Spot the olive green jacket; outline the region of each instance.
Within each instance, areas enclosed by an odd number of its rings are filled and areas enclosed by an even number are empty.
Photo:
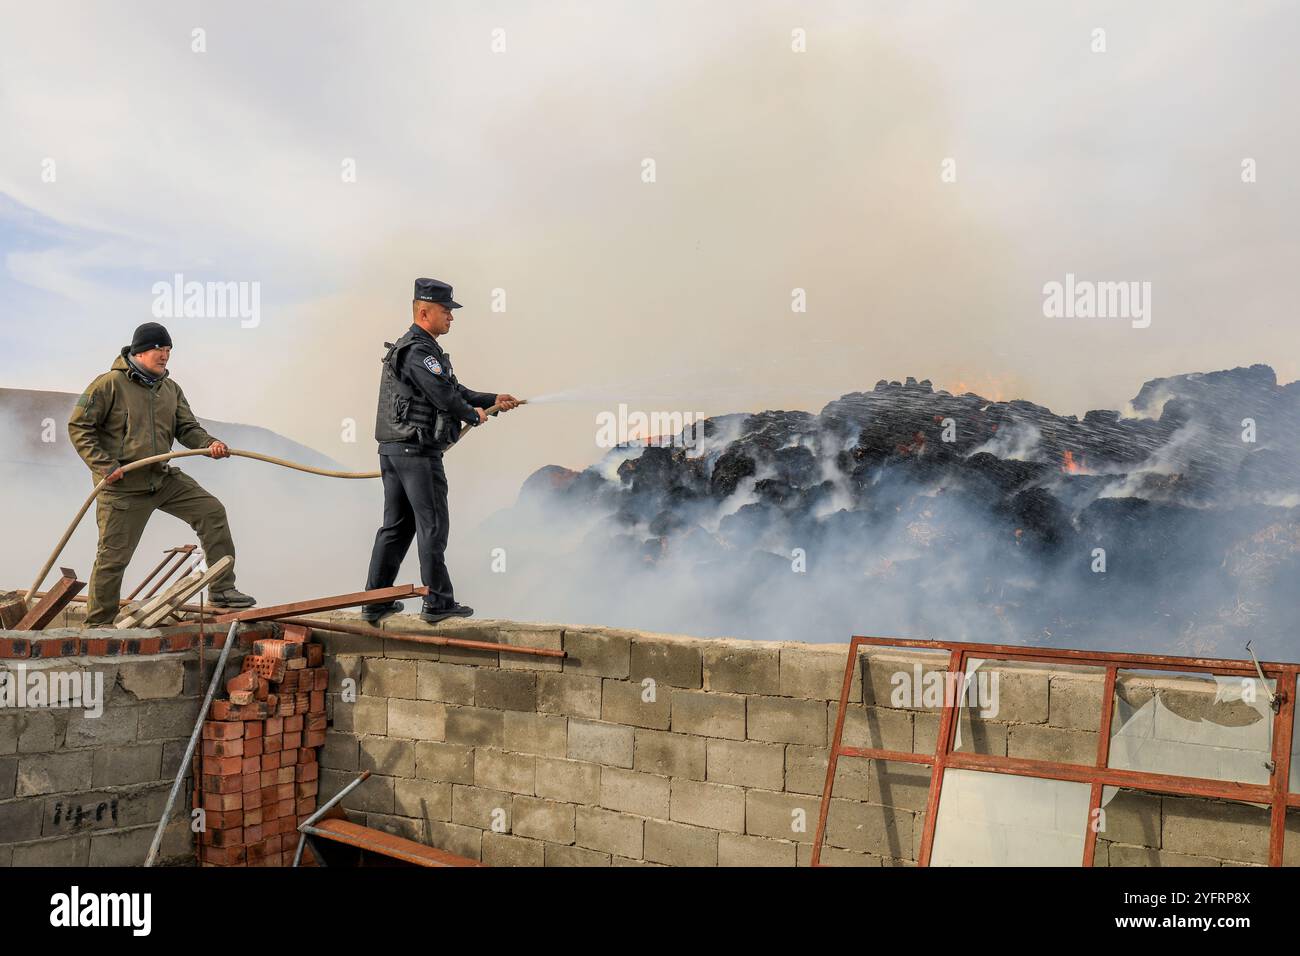
[[[202,428],[193,414],[180,387],[165,374],[152,385],[147,385],[131,368],[126,359],[124,349],[111,366],[110,371],[97,377],[78,399],[68,424],[69,436],[78,453],[91,470],[97,482],[121,465],[171,451],[175,440],[189,449],[205,448],[216,440]],[[157,490],[166,472],[166,464],[154,464],[128,473],[110,488],[116,493],[151,493]]]

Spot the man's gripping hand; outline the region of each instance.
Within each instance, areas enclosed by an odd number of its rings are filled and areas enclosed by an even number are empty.
[[[504,393],[496,396],[495,404],[499,406],[499,410],[503,412],[508,411],[519,406],[522,403],[512,395]]]
[[[230,451],[227,445],[219,440],[215,440],[207,449],[210,456],[215,459],[226,458],[230,456]]]

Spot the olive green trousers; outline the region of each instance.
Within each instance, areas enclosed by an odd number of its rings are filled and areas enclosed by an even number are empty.
[[[123,576],[152,513],[158,510],[187,522],[197,535],[209,567],[227,555],[234,556],[234,546],[224,506],[188,475],[169,468],[157,490],[146,494],[114,494],[109,486],[97,497],[98,548],[89,586],[86,627],[111,627],[118,614]],[[235,586],[234,564],[224,574],[209,584],[210,590],[219,591]]]

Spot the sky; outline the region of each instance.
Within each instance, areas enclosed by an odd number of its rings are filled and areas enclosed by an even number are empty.
[[[840,394],[911,375],[951,390],[1030,400],[1065,414],[1120,407],[1151,377],[1267,362],[1285,383],[1300,376],[1293,292],[1300,200],[1295,178],[1298,8],[1282,3],[1138,3],[714,2],[137,2],[120,4],[2,1],[0,12],[0,385],[77,392],[108,365],[138,323],[152,319],[157,281],[257,283],[258,321],[212,315],[164,317],[175,343],[172,372],[201,416],[268,427],[358,469],[374,467],[373,418],[382,346],[408,327],[412,279],[427,275],[452,283],[463,306],[444,342],[462,382],[478,390],[567,397],[504,415],[448,455],[454,519],[474,521],[511,502],[525,477],[548,462],[581,469],[598,458],[596,415],[618,408],[712,414],[783,407],[816,410]],[[1126,317],[1060,318],[1044,315],[1044,284],[1080,280],[1150,283],[1150,326],[1138,329]]]

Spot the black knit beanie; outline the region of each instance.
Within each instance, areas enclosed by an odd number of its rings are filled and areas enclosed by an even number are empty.
[[[129,350],[129,355],[135,355],[155,348],[166,347],[171,347],[173,343],[166,328],[157,322],[148,322],[141,325],[135,330]]]

